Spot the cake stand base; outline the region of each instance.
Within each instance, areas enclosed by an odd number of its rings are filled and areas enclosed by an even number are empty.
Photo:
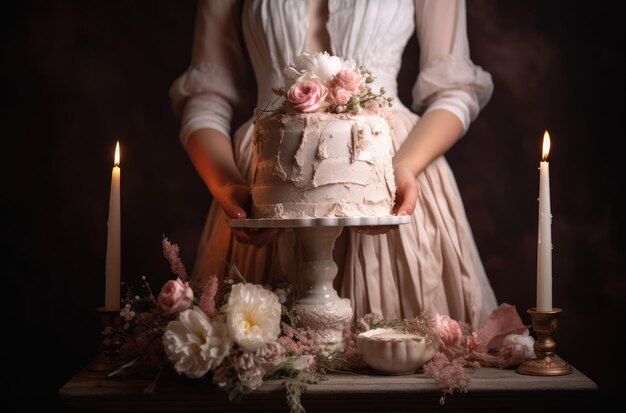
[[[340,298],[333,286],[333,281],[336,276],[338,268],[332,256],[335,241],[341,233],[343,227],[321,227],[304,227],[295,229],[298,238],[303,247],[300,274],[304,279],[307,285],[304,296],[297,301],[293,310],[299,325],[310,328],[314,333],[318,342],[329,350],[342,350],[343,343],[342,334],[344,327],[351,322],[353,314],[350,300]]]
[[[372,226],[405,224],[411,221],[409,216],[390,216],[386,217],[324,218],[280,219],[248,219],[230,220],[231,227],[248,228],[294,228],[297,236],[303,248],[299,274],[305,281],[304,295],[295,303],[294,312],[299,326],[311,329],[319,343],[326,349],[332,351],[339,351],[343,349],[343,329],[352,322],[353,312],[350,300],[346,298],[340,298],[333,286],[333,281],[337,274],[338,268],[333,259],[333,251],[334,245],[344,226]]]

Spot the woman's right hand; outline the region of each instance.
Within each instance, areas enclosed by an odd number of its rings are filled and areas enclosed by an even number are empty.
[[[235,163],[230,139],[217,130],[210,129],[200,129],[192,133],[186,144],[187,151],[198,173],[206,184],[214,199],[223,209],[228,219],[245,219],[251,203],[251,194],[250,187],[241,174]],[[260,247],[267,245],[285,230],[278,229],[231,228],[232,233],[239,242]]]
[[[248,216],[247,211],[251,205],[251,193],[248,185],[234,183],[221,186],[222,187],[216,189],[214,196],[216,201],[222,208],[229,219],[244,219]],[[286,230],[278,228],[237,228],[231,227],[232,232],[238,242],[259,247],[265,246],[274,240]]]

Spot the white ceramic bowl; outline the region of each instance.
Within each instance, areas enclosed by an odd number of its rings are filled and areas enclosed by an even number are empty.
[[[401,330],[392,328],[379,328],[360,333],[357,337],[357,345],[362,356],[365,362],[377,372],[390,375],[401,375],[412,374],[424,364],[432,359],[436,351],[434,346],[431,347],[426,345],[425,338],[419,335],[405,332]]]

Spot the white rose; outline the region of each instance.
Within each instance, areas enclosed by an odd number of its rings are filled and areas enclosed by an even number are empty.
[[[523,334],[510,334],[506,336],[503,340],[503,347],[509,345],[513,345],[517,344],[521,346],[524,350],[524,354],[526,359],[531,359],[535,358],[534,345],[535,341],[533,337],[529,335],[529,331],[530,330],[526,329]]]
[[[217,317],[211,320],[199,309],[195,308],[181,312],[177,321],[171,321],[167,326],[162,338],[165,352],[170,361],[174,363],[174,368],[179,374],[183,374],[190,378],[199,378],[203,376],[210,370],[218,366],[230,352],[234,342],[229,338],[226,324],[223,318]]]
[[[344,63],[340,57],[330,55],[326,52],[313,54],[304,53],[296,57],[294,63],[286,67],[283,72],[286,88],[290,87],[303,75],[309,74],[312,77],[317,77],[324,84],[344,68]]]
[[[275,295],[261,286],[248,283],[241,283],[233,285],[227,304],[222,309],[226,313],[228,329],[230,336],[240,347],[244,351],[255,352],[262,344],[276,340],[280,332],[281,305]]]

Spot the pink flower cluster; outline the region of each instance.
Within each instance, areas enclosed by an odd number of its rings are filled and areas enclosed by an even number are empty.
[[[439,350],[431,361],[425,364],[424,369],[426,376],[435,379],[445,392],[440,402],[445,402],[445,394],[451,394],[454,390],[461,391],[466,391],[469,384],[469,379],[463,367],[475,367],[486,366],[504,368],[512,368],[516,367],[533,355],[528,347],[532,347],[533,339],[529,335],[528,328],[522,322],[514,306],[507,304],[501,304],[490,316],[482,327],[476,331],[470,332],[469,327],[461,324],[447,316],[436,314],[434,318],[434,325],[439,341]]]
[[[205,282],[201,297],[199,302],[199,306],[204,313],[210,318],[215,317],[218,313],[216,302],[216,298],[218,290],[218,283],[217,276],[213,275]]]
[[[287,324],[282,324],[282,335],[278,338],[277,342],[283,346],[288,355],[297,355],[301,354],[306,355],[317,355],[322,349],[319,343],[314,338],[313,332],[309,329],[295,328]]]
[[[507,304],[503,304],[494,310],[483,326],[475,332],[469,332],[468,326],[464,326],[447,316],[438,314],[434,316],[435,329],[440,341],[439,350],[447,356],[449,360],[460,357],[470,362],[478,362],[484,366],[495,366],[503,368],[515,367],[525,360],[523,351],[532,346],[527,343],[533,338],[528,335],[528,328],[522,322],[514,306]],[[531,355],[527,350],[526,355]]]
[[[291,104],[294,110],[305,113],[318,112],[330,107],[342,106],[348,104],[354,96],[358,96],[364,90],[365,82],[365,76],[357,69],[344,69],[325,81],[322,79],[306,75],[297,80],[287,91],[286,98]]]
[[[187,275],[185,267],[181,260],[179,256],[179,248],[177,244],[170,243],[168,239],[164,237],[162,241],[163,252],[165,257],[170,263],[172,273],[180,278],[180,279],[185,280],[187,279]]]
[[[467,392],[470,382],[470,377],[466,374],[465,369],[466,364],[463,359],[457,358],[450,360],[441,352],[437,352],[431,361],[424,365],[423,369],[426,376],[435,380],[443,391],[443,395],[440,399],[440,403],[444,405],[446,396],[455,392],[453,391]]]

